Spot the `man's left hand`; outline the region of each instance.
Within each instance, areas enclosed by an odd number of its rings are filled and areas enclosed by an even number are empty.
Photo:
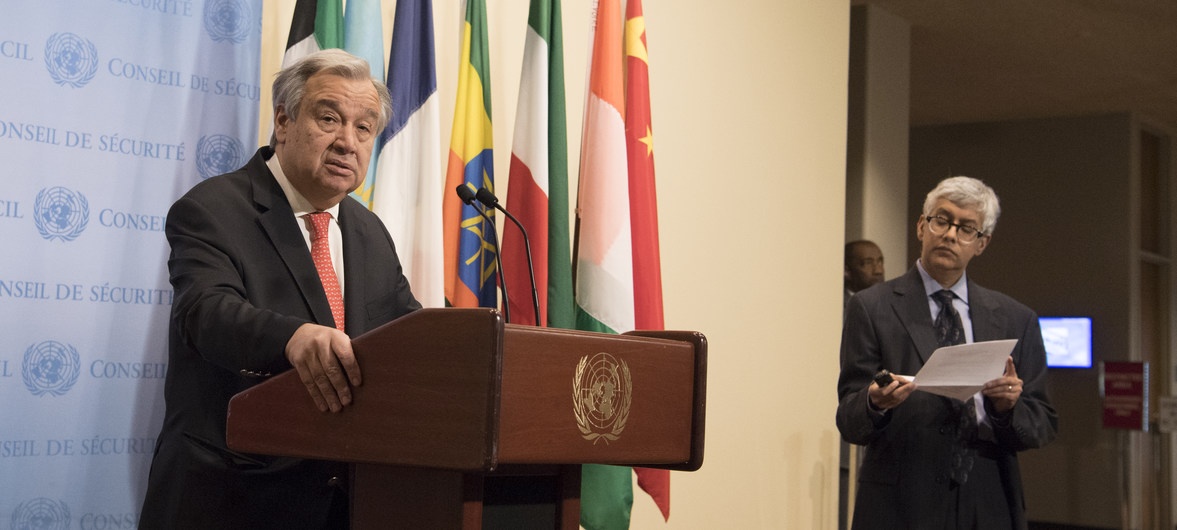
[[[983,396],[989,398],[997,412],[1004,413],[1012,409],[1019,398],[1023,388],[1023,381],[1018,377],[1012,357],[1008,357],[1002,377],[987,382],[982,389]]]

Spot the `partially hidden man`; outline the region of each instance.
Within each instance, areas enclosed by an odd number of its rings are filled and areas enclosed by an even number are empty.
[[[377,217],[347,195],[363,183],[373,146],[392,113],[385,85],[370,76],[367,62],[336,49],[315,53],[278,73],[273,85],[274,135],[242,169],[200,182],[174,204],[168,214],[165,230],[171,249],[168,265],[175,294],[169,329],[169,364],[165,387],[166,416],[157,443],[140,520],[140,528],[346,528],[348,524],[347,465],[339,463],[239,453],[226,448],[226,406],[233,395],[285,370],[295,369],[308,391],[308,398],[289,407],[316,407],[325,414],[336,413],[352,403],[351,389],[363,382],[349,339],[419,308],[404,275],[391,237]]]
[[[856,293],[847,304],[841,346],[841,369],[838,385],[837,426],[846,442],[867,446],[859,475],[852,527],[856,529],[1026,529],[1027,523],[1017,455],[1019,451],[1043,447],[1055,438],[1058,418],[1046,395],[1046,357],[1036,313],[1012,298],[977,285],[966,273],[967,264],[989,246],[1000,210],[995,191],[976,178],[954,177],[944,180],[928,194],[915,230],[922,250],[914,267],[902,276]],[[1003,339],[1018,339],[1003,371],[965,402],[921,391],[901,377],[881,388],[872,379],[882,368],[896,374],[915,375],[939,346]]]

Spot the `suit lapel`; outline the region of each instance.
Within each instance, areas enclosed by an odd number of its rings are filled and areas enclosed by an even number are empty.
[[[972,324],[974,342],[977,342],[1007,338],[1002,331],[1006,328],[1006,316],[1000,305],[995,298],[991,296],[989,291],[977,285],[969,279],[969,307]]]
[[[316,323],[323,325],[332,325],[333,319],[327,299],[305,241],[294,217],[293,211],[280,187],[261,156],[256,156],[250,163],[249,171],[254,201],[259,213],[258,221],[292,276]]]
[[[898,318],[907,331],[913,342],[922,364],[927,361],[936,348],[937,344],[928,305],[927,297],[919,271],[914,267],[899,281],[894,284],[891,304]]]
[[[366,275],[363,270],[367,262],[363,236],[360,232],[355,207],[360,205],[346,196],[339,207],[340,217],[339,222],[342,235],[345,276],[345,306],[348,335],[355,337],[367,331],[367,314],[364,295],[367,291],[365,283]]]

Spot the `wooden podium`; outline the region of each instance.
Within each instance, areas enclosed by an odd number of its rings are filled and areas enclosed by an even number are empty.
[[[706,337],[696,332],[644,331],[615,335],[504,324],[497,309],[421,309],[352,340],[362,373],[363,385],[353,389],[353,403],[340,413],[319,413],[293,369],[236,395],[230,402],[227,423],[227,446],[238,451],[350,462],[352,528],[578,528],[580,463],[598,463],[694,471],[703,463],[706,360]]]

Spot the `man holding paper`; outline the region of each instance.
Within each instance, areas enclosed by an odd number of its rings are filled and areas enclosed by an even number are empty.
[[[867,446],[859,477],[852,527],[863,528],[999,529],[1027,527],[1017,452],[1044,446],[1055,438],[1058,418],[1045,393],[1046,358],[1036,313],[1009,297],[977,285],[966,274],[967,264],[989,246],[1000,210],[995,191],[975,178],[955,177],[944,180],[928,194],[915,229],[922,248],[919,260],[907,274],[857,293],[847,304],[842,338],[837,425],[846,442]],[[1010,346],[987,341],[1016,339],[1001,371],[980,375],[980,390],[965,400],[948,397],[941,387],[927,393],[902,375],[881,387],[873,378],[883,368],[895,374],[916,375],[940,347],[976,343],[977,351]],[[960,354],[962,347],[944,352]]]

